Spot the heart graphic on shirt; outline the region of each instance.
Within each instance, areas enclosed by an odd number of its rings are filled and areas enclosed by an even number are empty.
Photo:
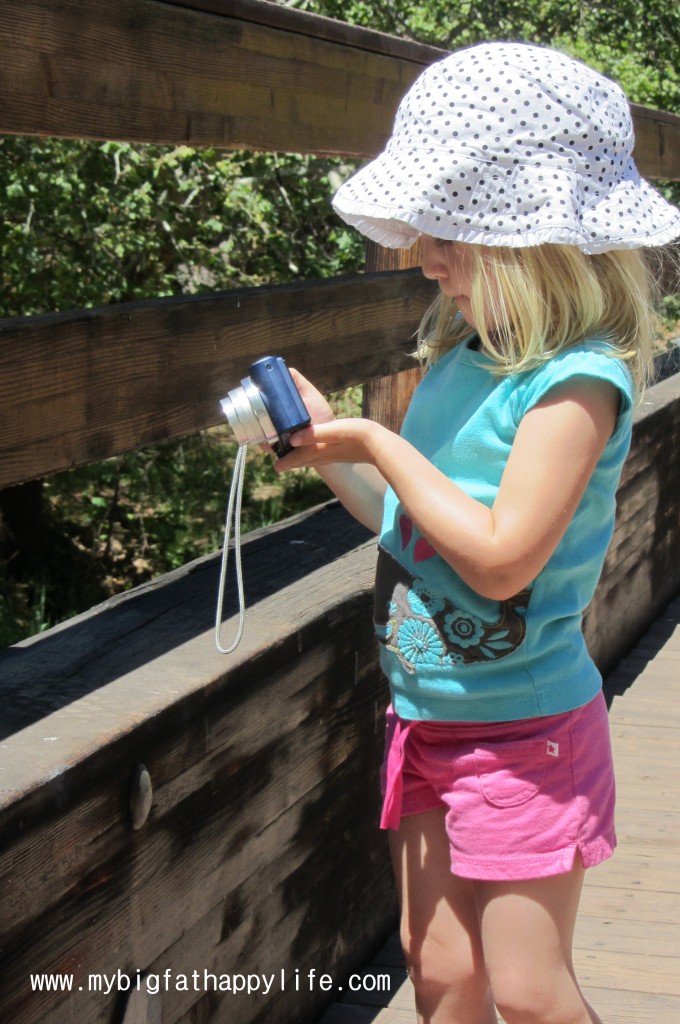
[[[424,538],[420,537],[416,542],[414,549],[414,562],[417,563],[424,561],[436,555],[437,553],[433,546]]]
[[[402,549],[405,550],[408,546],[411,540],[413,531],[413,525],[411,520],[405,515],[400,515],[399,520],[399,527],[401,535]]]

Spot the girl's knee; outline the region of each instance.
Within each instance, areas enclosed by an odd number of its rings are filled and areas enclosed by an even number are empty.
[[[537,1022],[546,1023],[552,1018],[544,1014],[549,1008],[545,1006],[545,996],[527,979],[519,975],[509,973],[501,977],[492,977],[491,982],[491,990],[495,1006],[507,1024],[533,1024]]]
[[[422,982],[434,982],[445,979],[448,973],[450,980],[450,968],[451,952],[443,945],[426,933],[420,934],[408,928],[402,928],[401,935],[401,941],[409,974],[415,984]]]
[[[437,1004],[441,1001],[458,1003],[462,1006],[485,1005],[489,999],[489,987],[485,967],[469,950],[456,949],[451,944],[430,935],[419,936],[409,931],[401,935],[408,972],[415,989],[417,1003]]]
[[[494,1003],[506,1024],[588,1024],[591,1019],[577,987],[566,969],[563,977],[536,977],[535,972],[524,973],[517,970],[508,969],[491,975],[490,982]]]

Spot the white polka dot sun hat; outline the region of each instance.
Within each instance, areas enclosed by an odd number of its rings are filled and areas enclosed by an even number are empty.
[[[332,201],[337,214],[371,239],[390,248],[409,247],[421,233],[455,241],[515,247],[552,243],[575,245],[585,253],[665,244],[680,235],[680,211],[665,201],[639,174],[632,159],[634,135],[627,99],[618,85],[583,64],[556,51],[528,44],[493,42],[459,51],[425,69],[398,107],[393,133],[383,153],[343,184]]]

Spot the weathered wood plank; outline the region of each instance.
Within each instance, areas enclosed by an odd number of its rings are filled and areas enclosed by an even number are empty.
[[[680,894],[680,880],[677,868],[677,854],[671,841],[671,849],[650,851],[642,844],[636,846],[628,840],[625,844],[624,856],[616,856],[591,877],[590,884],[599,889],[612,888],[644,891],[652,889],[666,893]],[[623,797],[619,805],[619,820],[623,819],[623,814],[630,808],[629,813],[637,810],[637,806],[629,804]],[[624,766],[617,762],[617,767],[620,778],[629,778]],[[654,780],[648,778],[643,781],[647,792],[654,786]],[[658,806],[650,808],[664,810]]]
[[[242,835],[258,822],[276,821],[276,811],[285,809],[303,798],[312,784],[307,770],[319,756],[320,735],[308,735],[303,724],[308,702],[313,698],[317,681],[332,669],[335,655],[315,649],[297,659],[293,668],[284,665],[273,681],[286,700],[286,724],[279,724],[280,706],[257,692],[243,699],[243,710],[237,715],[228,708],[196,723],[171,745],[153,744],[153,760],[150,765],[154,790],[154,814],[165,821],[180,813],[184,802],[191,797],[198,805],[197,794],[208,793],[215,782],[216,773],[227,751],[234,765],[231,771],[243,797],[255,783],[238,777],[243,765],[264,767],[271,762],[271,736],[289,737],[281,746],[298,761],[299,774],[291,779],[285,774],[273,781],[271,789],[251,794],[248,811],[238,823]],[[105,792],[92,794],[89,799],[61,816],[55,828],[41,837],[21,826],[9,851],[0,853],[0,877],[9,879],[19,863],[37,883],[30,892],[9,891],[3,905],[3,926],[11,928],[29,914],[40,915],[67,896],[100,855],[108,861],[113,851],[110,823],[120,820],[118,799]],[[329,772],[336,771],[356,730],[347,721],[347,708],[344,702],[329,713],[341,739],[335,750],[325,752]],[[95,694],[82,700],[89,706],[86,714],[81,711],[76,722],[67,722],[67,712],[62,712],[62,726],[66,734],[78,724],[83,732],[102,728],[102,716],[98,715],[103,698]],[[233,878],[253,870],[252,860],[239,861],[240,853],[235,850],[229,866]],[[28,737],[11,737],[3,745],[3,753],[12,752]],[[68,846],[72,850],[67,860],[59,858],[60,870],[56,873],[51,860]],[[223,829],[218,845],[231,842],[231,828]],[[129,788],[134,767],[119,782],[123,789]],[[29,734],[35,741],[40,735],[40,723],[36,723]],[[281,849],[293,837],[280,835]],[[257,738],[252,738],[252,722],[257,721]],[[8,766],[2,777],[13,775]],[[210,635],[205,636],[206,647],[210,642]]]
[[[363,415],[380,423],[397,433],[400,429],[412,394],[423,375],[423,368],[415,365],[411,369],[389,376],[368,382],[363,391]],[[366,248],[367,257],[366,264],[367,271],[386,272],[419,267],[421,262],[420,242],[408,249],[388,249],[368,240]],[[415,337],[412,343],[412,351],[417,346]]]
[[[673,962],[680,947],[680,922],[656,924],[651,931],[648,921],[627,920],[624,928],[620,927],[614,918],[603,919],[597,914],[584,912],[579,914],[575,938],[575,947],[592,955],[599,955],[601,950],[615,953],[640,954],[648,947],[651,932],[656,944],[655,956]]]
[[[374,1006],[363,1006],[355,1004],[333,1004],[325,1013],[318,1024],[413,1024],[415,1018],[413,1008],[402,1009],[391,1006],[377,1011]]]
[[[360,31],[342,33],[339,40],[314,34],[318,20],[296,12],[286,20],[299,26],[294,31],[267,24],[271,4],[249,4],[250,21],[234,17],[227,3],[210,12],[154,0],[6,0],[0,32],[0,81],[4,98],[0,127],[4,132],[239,148],[243,147],[322,154],[374,155],[388,135],[399,99],[423,67],[424,47],[413,46],[413,60],[398,55],[351,45]],[[252,20],[259,6],[265,15],[261,22]]]
[[[606,989],[615,989],[622,992],[640,993],[644,992],[676,997],[678,1009],[680,1006],[680,975],[677,969],[677,959],[670,956],[656,955],[649,951],[650,939],[649,934],[646,943],[638,953],[617,953],[608,949],[605,956],[599,955],[597,950],[581,950],[578,959],[578,975],[580,983],[585,987],[595,984]],[[599,1012],[604,1013],[604,1006]]]
[[[6,0],[0,35],[0,82],[4,94],[0,131],[16,133],[303,152],[374,156],[389,133],[398,101],[423,67],[444,54],[439,50],[252,0],[165,3],[160,0],[90,0],[84,13],[82,0]],[[643,175],[676,180],[680,175],[680,117],[635,105],[636,158]]]
[[[677,509],[677,497],[680,492],[680,467],[676,455],[680,441],[680,375],[675,375],[649,389],[644,402],[636,411],[631,451],[625,464],[617,497],[618,507],[615,531],[595,596],[584,617],[584,630],[590,650],[604,672],[612,670],[621,656],[621,652],[634,646],[654,616],[660,614],[680,588],[680,563],[677,557],[680,526]]]
[[[680,115],[644,107],[638,104],[631,104],[631,111],[633,118],[635,134],[635,144],[634,155],[640,172],[647,177],[676,181],[680,179]]]
[[[106,742],[128,734],[141,720],[154,719],[162,709],[191,693],[209,691],[217,683],[250,672],[255,658],[278,670],[311,643],[317,616],[330,615],[335,603],[351,598],[361,601],[371,590],[375,553],[369,533],[331,502],[282,524],[248,534],[242,550],[247,607],[256,606],[248,615],[243,639],[237,651],[227,658],[216,653],[211,635],[215,612],[217,556],[206,556],[135,590],[120,595],[48,631],[0,652],[0,740],[12,743],[11,756],[2,758],[0,778],[0,807],[14,806],[14,801],[46,784],[61,788],[66,778],[57,778],[57,765],[66,773],[72,765],[100,750]],[[23,744],[24,731],[63,711],[64,732],[55,744]],[[304,584],[309,575],[329,565],[335,585],[310,605]],[[228,586],[224,604],[224,631],[227,635],[238,611],[234,584]],[[258,629],[257,612],[264,608],[269,619],[266,634]],[[164,658],[173,669],[166,677],[159,669]],[[358,547],[357,562],[342,560]],[[238,702],[237,682],[228,697]],[[113,697],[124,693],[123,708]],[[193,747],[197,741],[189,736],[185,742]]]
[[[328,392],[409,366],[410,336],[430,298],[432,285],[417,270],[402,273],[366,275],[293,285],[242,289],[211,295],[132,303],[79,312],[0,321],[0,487],[193,432],[223,420],[218,401],[245,376],[252,360],[269,352],[282,355]]]
[[[671,659],[677,644],[678,602],[671,605],[639,645],[613,674],[630,672],[634,678],[624,695],[615,697],[609,714],[617,775],[617,829],[620,847],[614,858],[588,874],[576,934],[577,974],[604,1019],[631,1021],[655,1020],[673,1023],[680,1011],[680,991],[677,966],[680,953],[680,930],[678,926],[680,887],[677,871],[677,854],[680,842],[680,814],[669,783],[673,780],[672,758],[680,728],[677,699],[680,678],[677,673],[664,679],[664,695],[659,690],[656,677],[665,675],[664,660]],[[665,704],[665,720],[657,711]],[[652,659],[644,664],[643,651]],[[636,666],[643,670],[635,677]]]
[[[444,50],[408,39],[357,26],[276,3],[264,3],[259,0],[171,0],[178,6],[248,21],[333,42],[426,64],[445,54]]]
[[[585,984],[584,993],[589,1002],[607,1016],[609,1024],[676,1024],[680,1011],[680,1000],[675,996],[669,996],[658,993],[634,992],[626,990],[601,988]]]
[[[30,641],[0,655],[0,688],[4,710],[0,746],[0,1016],[19,1024],[70,1024],[73,1018],[109,1024],[115,997],[88,991],[90,974],[144,971],[278,971],[313,966],[343,978],[360,945],[374,945],[394,904],[383,841],[376,828],[384,687],[377,671],[370,610],[375,543],[334,504],[279,528],[251,536],[244,546],[244,567],[250,611],[242,645],[229,659],[216,655],[211,638],[218,565],[212,557],[135,596],[126,596],[52,634],[58,647],[71,636],[57,659],[48,641],[43,653]],[[162,1019],[171,1024],[209,1005],[213,1021],[255,1021],[263,1005],[241,993],[161,992]],[[134,767],[146,763],[155,789],[150,819],[141,831],[132,832],[126,803]],[[266,1003],[269,1019],[298,1021],[298,1005],[321,1008],[326,997],[290,988],[278,989]],[[30,993],[28,970],[73,973],[76,992],[68,999],[60,993]],[[321,857],[333,828],[333,857]],[[368,919],[364,908],[370,900],[377,913]],[[234,624],[233,594],[226,604]]]

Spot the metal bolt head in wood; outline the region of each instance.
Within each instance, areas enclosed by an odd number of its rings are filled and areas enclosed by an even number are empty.
[[[153,803],[153,788],[149,772],[145,764],[139,764],[134,771],[130,791],[129,801],[132,829],[137,830],[142,828],[147,820]]]

